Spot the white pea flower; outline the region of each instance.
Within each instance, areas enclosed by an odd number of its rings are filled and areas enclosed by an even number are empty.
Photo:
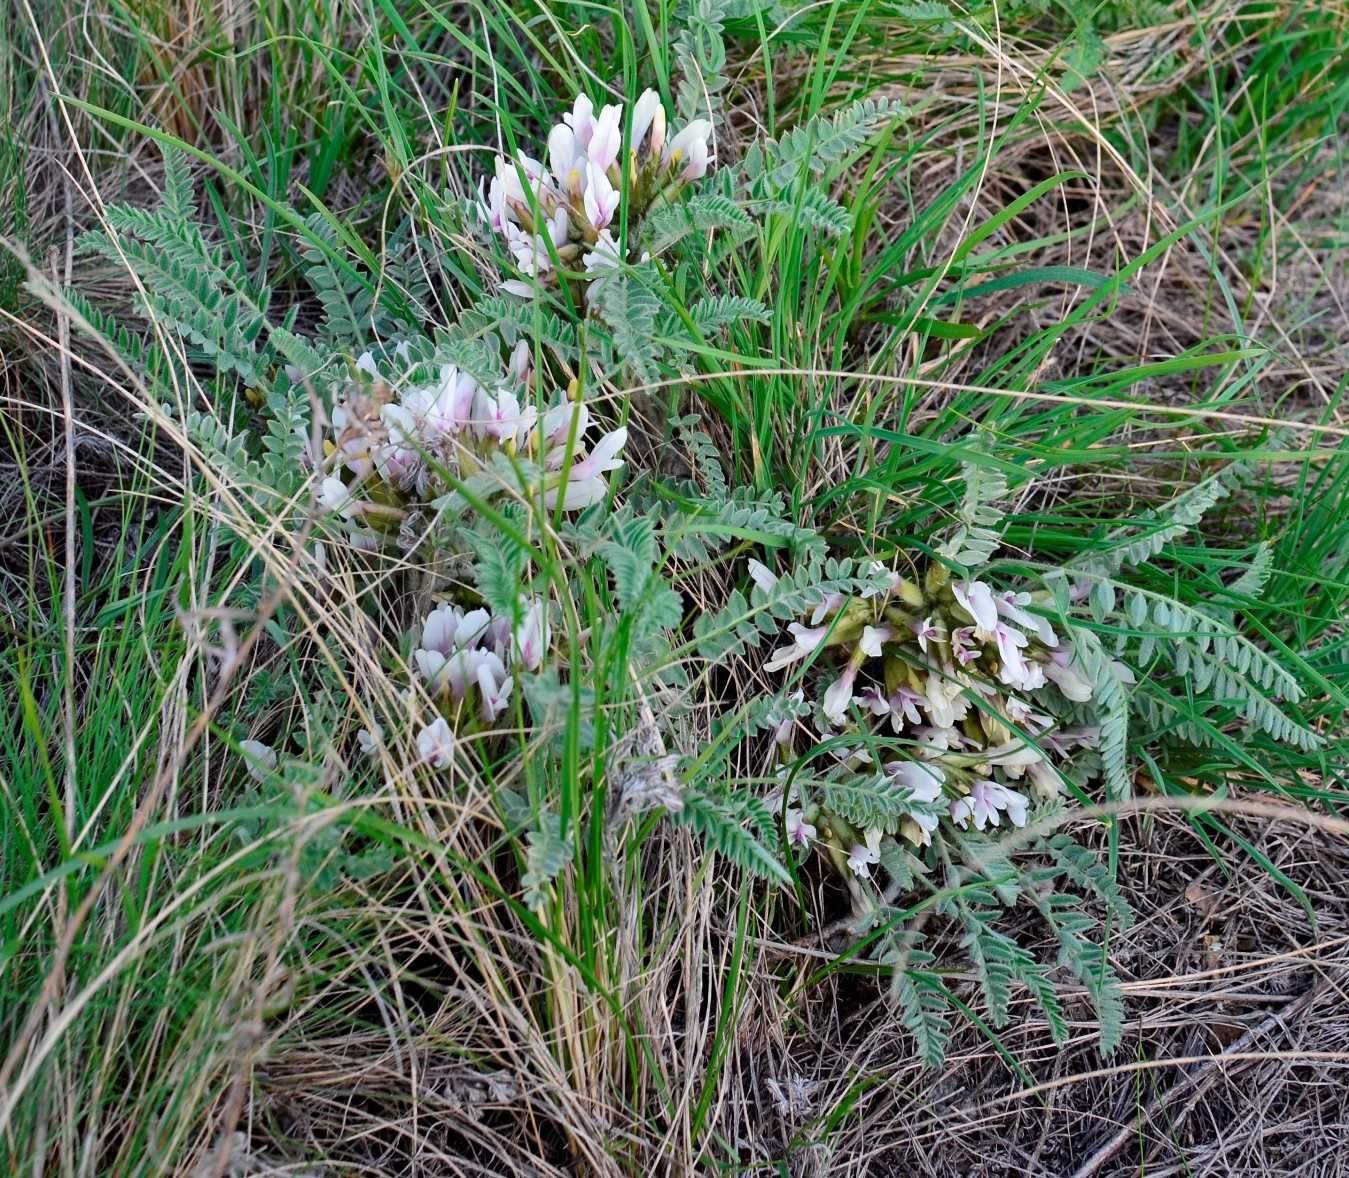
[[[373,731],[362,727],[357,733],[357,743],[361,752],[367,756],[373,757],[378,754],[379,746],[383,739],[383,728],[377,723],[373,725]]]
[[[901,683],[890,696],[888,701],[893,726],[896,732],[900,731],[904,722],[914,725],[920,725],[923,721],[918,709],[927,707],[927,697],[921,693],[916,691],[906,683]]]
[[[932,725],[939,728],[948,728],[964,718],[970,706],[961,684],[934,671],[927,677],[925,710]]]
[[[859,642],[859,648],[863,654],[872,658],[881,657],[883,644],[891,640],[894,635],[893,629],[888,626],[874,627],[866,624]]]
[[[793,848],[805,848],[817,837],[817,829],[815,825],[805,820],[803,813],[799,808],[790,807],[785,811],[784,824],[788,842]]]
[[[812,626],[818,626],[824,618],[838,611],[847,603],[848,597],[845,593],[828,593],[811,614],[810,622]]]
[[[809,628],[799,623],[793,622],[788,625],[788,630],[795,638],[791,645],[781,647],[774,651],[769,661],[763,665],[764,672],[774,672],[808,655],[818,647],[828,632],[827,626]]]
[[[762,562],[752,558],[747,561],[747,568],[750,576],[753,581],[765,595],[771,595],[779,580],[778,576],[771,571]]]
[[[513,661],[531,670],[536,670],[542,664],[549,644],[550,634],[545,605],[542,600],[536,598],[522,603],[520,622],[513,632],[511,646]]]
[[[712,130],[711,122],[702,118],[690,123],[672,138],[664,154],[664,163],[669,167],[680,172],[682,178],[687,181],[698,179],[706,173],[710,157],[707,140]]]
[[[941,798],[946,777],[945,771],[939,765],[913,760],[887,762],[884,767],[888,774],[910,791],[911,800],[923,803],[934,803]]]
[[[455,744],[454,736],[444,717],[437,717],[434,722],[420,731],[415,739],[420,757],[433,768],[440,769],[448,767],[452,762]]]
[[[881,688],[873,685],[866,688],[861,694],[856,697],[856,702],[873,716],[880,717],[891,713],[891,705],[890,701]]]
[[[999,680],[1008,686],[1024,690],[1033,690],[1045,684],[1045,672],[1040,664],[1025,659],[1022,650],[1028,643],[1027,636],[999,620],[994,629],[994,637],[996,641],[1001,664],[998,673]]]
[[[871,872],[871,867],[880,864],[879,851],[862,844],[854,844],[850,849],[847,865],[858,878],[870,878]]]
[[[579,447],[590,423],[590,413],[584,401],[564,401],[544,414],[542,430],[546,456],[545,465],[552,469],[560,466],[565,457],[568,442],[574,438],[574,449]]]
[[[276,768],[278,760],[275,750],[262,742],[247,739],[239,742],[239,748],[244,757],[246,767],[250,775],[259,782],[266,782]]]
[[[578,510],[602,501],[608,490],[605,474],[623,466],[624,462],[618,455],[627,441],[627,427],[621,427],[603,436],[584,459],[573,462],[567,470],[565,484],[545,492],[545,506],[553,508],[561,497],[563,510]]]
[[[622,146],[622,104],[604,106],[599,115],[594,121],[592,134],[586,149],[591,164],[603,171],[607,171],[617,160]]]
[[[501,388],[493,395],[479,388],[474,398],[472,414],[475,433],[481,438],[493,437],[503,446],[525,440],[534,428],[537,412],[533,406],[521,408],[518,398],[509,389]]]
[[[953,592],[957,603],[976,623],[976,636],[984,642],[991,638],[998,621],[998,611],[990,587],[980,581],[953,584]]]
[[[550,170],[559,187],[565,192],[572,193],[579,186],[584,154],[577,142],[574,130],[566,123],[555,125],[549,135],[547,143]]]
[[[586,184],[583,203],[587,218],[593,227],[597,230],[605,229],[611,222],[620,202],[620,193],[613,186],[604,172],[593,161],[587,164],[586,173]]]
[[[664,111],[659,95],[655,90],[648,88],[642,92],[633,106],[630,139],[630,151],[639,152],[643,140],[655,122],[659,113],[661,117],[661,132],[663,137]],[[652,152],[659,154],[660,148],[653,145]]]
[[[929,646],[938,642],[942,632],[941,628],[937,625],[933,617],[929,616],[916,627],[916,638],[921,651],[926,654],[929,650]]]
[[[996,827],[1000,824],[1000,815],[1005,812],[1010,824],[1015,827],[1023,827],[1027,820],[1028,800],[1025,796],[999,783],[978,779],[971,784],[969,795],[953,800],[950,805],[950,814],[953,821],[964,829],[971,820],[976,830],[981,831],[988,825]]]
[[[1061,693],[1069,700],[1075,702],[1088,702],[1093,696],[1094,688],[1090,682],[1077,671],[1075,659],[1070,651],[1054,651],[1042,668],[1044,675],[1057,686]]]
[[[330,475],[324,479],[319,489],[318,504],[326,512],[338,514],[347,519],[353,518],[360,513],[362,505],[338,476]]]
[[[495,653],[486,650],[477,667],[477,684],[480,690],[482,719],[489,723],[495,721],[508,706],[514,683],[513,677]]]
[[[1046,619],[1021,608],[1032,601],[1031,593],[1026,592],[1018,593],[1011,591],[995,595],[995,603],[999,614],[1027,630],[1033,631],[1040,642],[1044,645],[1051,648],[1058,645],[1058,637]]]
[[[858,668],[850,664],[825,692],[822,703],[823,713],[835,724],[841,723],[846,718],[853,699],[853,690]]]

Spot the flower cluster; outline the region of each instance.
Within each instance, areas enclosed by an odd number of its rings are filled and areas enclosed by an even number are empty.
[[[423,502],[445,490],[448,478],[468,478],[497,451],[528,458],[543,468],[543,506],[575,511],[601,501],[607,495],[607,474],[623,465],[620,455],[628,434],[621,427],[587,443],[593,419],[584,401],[574,396],[555,396],[553,406],[541,412],[535,407],[535,382],[528,345],[522,340],[515,348],[502,381],[492,391],[452,365],[443,365],[435,382],[394,387],[383,378],[370,352],[357,360],[358,381],[346,389],[330,412],[331,431],[323,446],[320,507],[346,521],[346,533],[355,546],[372,550],[401,528],[409,504]],[[315,462],[307,436],[304,440],[306,461]]]
[[[497,616],[482,608],[467,610],[448,602],[440,602],[413,632],[412,666],[436,708],[435,718],[420,729],[415,739],[420,759],[435,769],[448,767],[453,757],[457,734],[467,728],[489,728],[507,711],[514,694],[516,672],[539,670],[547,656],[551,633],[544,602],[536,598],[521,598],[514,616]],[[363,752],[376,755],[384,733],[379,727],[359,731],[358,742]]]
[[[885,839],[897,835],[917,846],[927,846],[943,818],[966,830],[1025,825],[1032,800],[1058,794],[1069,757],[1098,743],[1098,729],[1059,720],[1092,698],[1094,687],[1038,606],[1044,604],[1031,592],[998,591],[979,580],[951,581],[945,568],[933,565],[922,586],[873,565],[871,588],[856,596],[827,596],[808,619],[789,623],[790,641],[772,652],[763,669],[778,672],[807,662],[832,668],[815,712],[816,730],[845,772],[875,771],[892,796],[907,797],[910,809],[885,826],[859,830],[792,787],[784,813],[787,842],[801,850],[817,843],[839,864],[858,876],[868,876]],[[793,759],[796,734],[808,709],[799,690],[771,725],[784,760]],[[759,562],[751,562],[750,574],[762,592],[771,596],[777,578]]]
[[[620,230],[626,220],[628,240],[636,240],[636,222],[650,210],[672,200],[688,184],[706,174],[711,162],[711,122],[697,119],[667,138],[667,115],[656,91],[646,89],[633,106],[625,145],[623,104],[605,105],[597,112],[587,96],[578,96],[571,111],[552,129],[547,142],[548,167],[520,151],[514,160],[498,157],[494,177],[479,189],[481,216],[506,242],[517,268],[529,281],[513,279],[502,284],[504,292],[527,296],[535,293],[536,283],[551,281],[562,270],[602,278],[602,271],[621,261]]]

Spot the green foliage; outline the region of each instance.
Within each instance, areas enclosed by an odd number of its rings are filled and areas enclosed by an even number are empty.
[[[1004,515],[1002,505],[1008,493],[1008,484],[1005,474],[995,465],[967,460],[962,461],[965,491],[957,516],[958,524],[952,536],[936,548],[939,555],[960,568],[970,571],[986,563],[1002,542],[1001,526]]]
[[[723,24],[730,6],[726,0],[684,0],[673,47],[675,71],[680,77],[677,93],[677,111],[684,120],[719,117],[716,98],[725,86],[726,51],[723,39]]]
[[[721,797],[713,797],[700,789],[691,787],[684,792],[680,810],[670,812],[670,820],[674,825],[691,829],[709,847],[735,866],[762,878],[784,884],[790,882],[790,877],[777,856],[763,841],[773,833],[775,823],[759,799],[747,792],[735,791]]]
[[[661,351],[654,338],[661,302],[643,280],[638,269],[616,269],[590,288],[591,306],[609,330],[614,350],[619,361],[630,369],[640,382],[650,382],[658,377],[657,361]]]

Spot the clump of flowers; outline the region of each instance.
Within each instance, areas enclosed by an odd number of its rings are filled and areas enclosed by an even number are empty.
[[[815,795],[807,785],[791,784],[784,803],[786,841],[801,851],[818,846],[844,873],[868,878],[887,841],[926,847],[942,822],[977,831],[1025,825],[1033,802],[1058,795],[1072,755],[1099,744],[1098,728],[1061,721],[1092,699],[1094,687],[1042,612],[1049,594],[998,590],[977,579],[952,580],[946,567],[933,565],[921,586],[876,564],[870,570],[875,587],[856,595],[829,595],[807,618],[788,623],[789,642],[774,650],[763,669],[777,672],[813,661],[812,667],[828,667],[817,707],[807,706],[804,690],[792,694],[770,724],[783,761],[794,761],[797,735],[811,719],[819,742],[801,761],[829,756],[833,775],[874,773],[877,792],[900,801],[889,820],[864,827],[827,807],[827,785]],[[764,565],[751,561],[751,575],[762,592],[772,595],[777,579]]]
[[[625,258],[619,244],[620,229],[626,221],[628,242],[636,241],[637,222],[653,209],[672,201],[687,185],[705,175],[712,163],[711,122],[699,118],[667,137],[667,115],[656,91],[648,89],[634,102],[625,140],[623,104],[604,105],[597,111],[587,96],[578,95],[571,111],[551,130],[547,142],[548,166],[519,151],[514,160],[498,157],[493,178],[479,187],[481,216],[503,238],[525,280],[512,279],[501,284],[505,292],[525,296],[534,294],[537,283],[555,282],[559,269],[595,277]]]
[[[498,453],[530,461],[542,469],[541,495],[544,507],[575,511],[602,501],[608,491],[607,475],[624,464],[619,456],[627,439],[626,427],[613,430],[590,442],[592,416],[574,384],[541,412],[536,406],[537,386],[526,341],[518,343],[502,380],[491,390],[451,364],[443,365],[433,383],[395,386],[383,377],[370,352],[358,359],[356,379],[342,391],[330,415],[331,427],[317,456],[310,453],[310,438],[304,438],[306,461],[322,463],[319,507],[344,519],[346,535],[357,548],[374,549],[399,532],[411,506],[432,501],[455,481],[471,477]]]
[[[459,736],[468,731],[482,731],[495,725],[512,704],[518,671],[537,671],[547,658],[551,632],[545,603],[541,599],[524,597],[512,616],[496,615],[483,608],[466,610],[448,601],[439,602],[410,636],[413,648],[408,672],[417,678],[436,709],[434,717],[417,732],[416,743],[420,759],[435,770],[450,765]],[[357,733],[361,751],[377,755],[384,733],[378,728]]]

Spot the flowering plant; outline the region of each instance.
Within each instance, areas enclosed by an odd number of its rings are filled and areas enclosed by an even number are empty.
[[[548,166],[520,151],[513,160],[498,156],[493,177],[479,185],[480,215],[503,238],[523,279],[509,279],[501,285],[505,292],[529,297],[540,283],[554,282],[562,271],[602,280],[602,272],[626,259],[620,241],[636,242],[638,223],[649,211],[670,203],[690,183],[704,176],[712,163],[711,122],[696,118],[667,139],[667,115],[657,92],[647,88],[634,103],[625,137],[623,104],[606,104],[597,111],[587,96],[578,95],[571,111],[551,130],[547,142]]]
[[[800,728],[816,746],[803,759],[815,758],[823,741],[830,756],[852,774],[880,766],[876,788],[895,802],[889,810],[868,810],[859,826],[857,813],[830,811],[828,796],[811,797],[803,785],[789,787],[784,820],[788,842],[798,848],[817,846],[855,877],[869,877],[883,842],[899,837],[914,846],[928,846],[941,821],[980,831],[1001,825],[1024,826],[1033,802],[1058,796],[1072,753],[1098,744],[1097,727],[1067,721],[1077,705],[1091,700],[1094,688],[1043,612],[1050,594],[995,590],[983,580],[953,579],[944,565],[932,564],[921,586],[875,563],[868,569],[876,584],[853,595],[829,593],[805,620],[789,623],[790,642],[774,651],[763,667],[771,673],[814,660],[838,673],[823,677],[818,709],[803,708],[804,691],[795,692],[795,710],[804,717],[770,716],[775,742],[784,761],[792,762]],[[752,560],[750,574],[767,601],[778,580],[764,565]],[[813,716],[814,732],[801,722]]]

